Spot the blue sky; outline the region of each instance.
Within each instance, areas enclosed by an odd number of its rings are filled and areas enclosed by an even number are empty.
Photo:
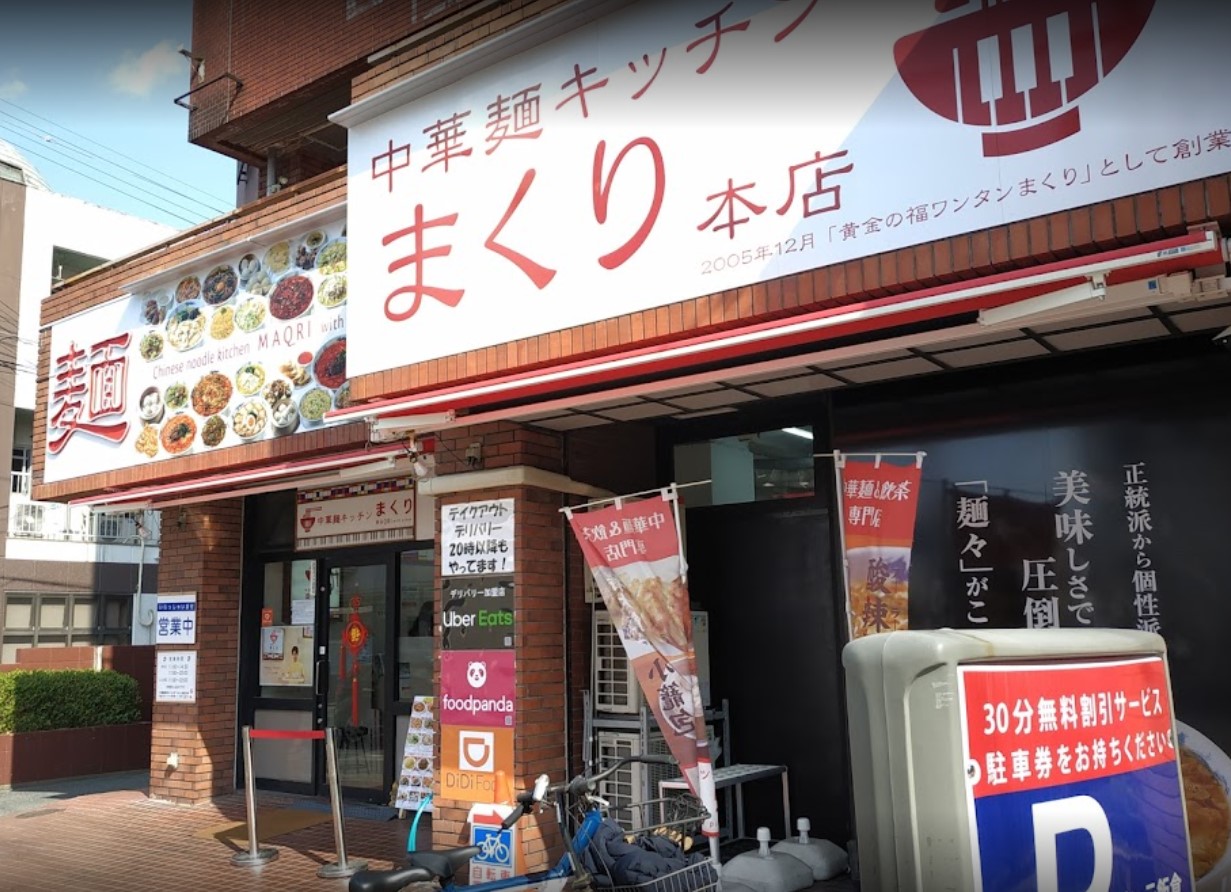
[[[172,101],[189,89],[189,63],[177,50],[191,45],[191,0],[121,0],[115,4],[97,0],[43,0],[18,6],[7,4],[0,14],[0,137],[18,148],[55,191],[182,229],[219,215],[234,207],[236,168],[233,160],[188,143],[188,112]]]

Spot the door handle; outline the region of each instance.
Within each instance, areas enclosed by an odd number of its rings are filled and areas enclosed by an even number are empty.
[[[327,660],[320,660],[316,662],[315,671],[314,686],[316,697],[324,696],[328,693],[329,663]]]

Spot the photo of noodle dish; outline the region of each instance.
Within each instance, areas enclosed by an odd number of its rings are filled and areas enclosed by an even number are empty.
[[[1176,727],[1192,857],[1197,892],[1222,892],[1223,885],[1231,880],[1231,758],[1204,735],[1177,719]]]
[[[232,397],[233,387],[231,381],[223,374],[216,372],[210,372],[203,376],[193,388],[191,394],[191,403],[194,412],[202,417],[206,417],[218,414],[224,410]]]

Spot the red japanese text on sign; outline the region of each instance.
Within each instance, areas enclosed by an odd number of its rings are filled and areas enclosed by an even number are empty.
[[[1037,788],[1103,777],[1175,761],[1170,698],[1164,663],[1159,657],[1136,660],[1038,666],[963,666],[960,671],[966,750],[976,797]]]
[[[679,546],[673,518],[667,514],[662,503],[654,500],[647,500],[635,504],[625,505],[618,514],[599,521],[599,515],[583,517],[578,523],[583,540],[593,545],[603,556],[609,566],[616,567],[635,562],[650,562],[678,556]]]

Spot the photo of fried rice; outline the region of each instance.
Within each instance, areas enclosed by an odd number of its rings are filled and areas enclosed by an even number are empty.
[[[215,310],[210,320],[210,336],[216,340],[224,340],[232,335],[235,327],[234,318],[234,309],[229,306],[223,306]]]
[[[151,458],[157,454],[159,447],[159,435],[157,427],[152,424],[144,424],[141,429],[135,441],[135,447],[138,452]]]

